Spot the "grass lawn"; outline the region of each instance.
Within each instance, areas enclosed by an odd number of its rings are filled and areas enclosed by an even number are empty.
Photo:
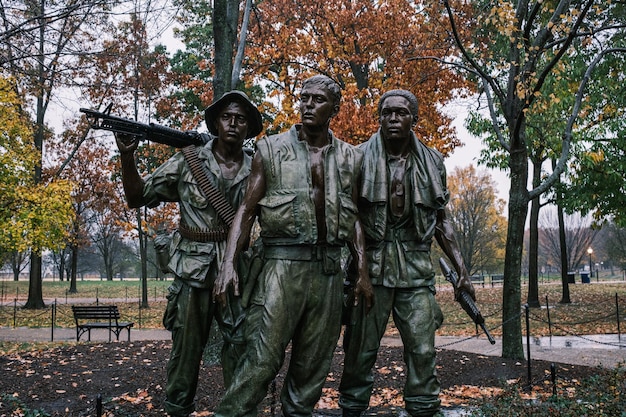
[[[118,305],[123,321],[135,321],[137,328],[162,328],[161,320],[166,304],[165,297],[172,280],[151,280],[147,281],[148,308],[140,308],[141,286],[139,280],[103,281],[77,281],[77,292],[72,294],[67,291],[70,285],[66,282],[43,281],[43,296],[48,308],[41,310],[27,310],[21,307],[26,303],[28,292],[28,281],[0,281],[1,292],[0,297],[0,326],[17,327],[51,327],[52,306],[56,305],[55,327],[74,327],[71,309],[72,304],[112,303]],[[539,286],[539,300],[542,307],[530,309],[531,336],[541,336],[575,334],[618,334],[617,311],[619,307],[620,321],[626,321],[626,282],[619,281],[584,284],[569,284],[571,304],[560,304],[562,286],[554,280]],[[454,300],[451,285],[444,281],[437,284],[437,298],[445,317],[444,325],[439,331],[439,335],[473,335],[477,329],[466,314]],[[486,321],[486,325],[494,336],[501,336],[502,310],[502,286],[478,286],[476,288],[476,303]],[[520,310],[520,318],[525,333],[525,312]],[[522,304],[526,301],[526,285],[522,286]],[[392,322],[389,331],[395,332]]]

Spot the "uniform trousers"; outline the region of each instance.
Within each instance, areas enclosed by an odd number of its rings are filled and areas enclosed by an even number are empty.
[[[345,409],[360,411],[367,409],[373,388],[373,369],[381,340],[385,332],[390,314],[393,314],[394,322],[400,334],[404,347],[404,358],[407,376],[404,391],[405,408],[412,416],[431,415],[439,409],[440,405],[439,395],[440,387],[435,368],[435,331],[443,322],[443,315],[430,287],[406,288],[389,288],[382,286],[374,286],[374,305],[368,316],[361,312],[351,325],[346,326],[343,343],[345,353],[344,368],[340,385],[340,406]]]
[[[212,288],[197,288],[177,278],[169,289],[168,304],[164,318],[164,326],[172,332],[172,348],[166,370],[167,374],[165,410],[169,416],[187,416],[196,410],[194,400],[198,383],[199,371],[205,347],[207,343],[212,322],[215,317],[225,338],[221,353],[221,361],[225,385],[229,383],[236,364],[244,350],[243,338],[232,337],[233,329],[229,326],[224,324],[223,316],[224,312],[219,311],[213,301]],[[238,315],[242,310],[236,308]]]
[[[282,414],[286,416],[310,417],[315,406],[321,395],[341,329],[341,314],[343,279],[340,272],[325,273],[323,260],[305,260],[266,259],[253,299],[246,316],[246,338],[248,342],[244,356],[238,365],[232,382],[214,415],[226,417],[257,417],[257,406],[265,397],[270,383],[276,376],[283,364],[287,347],[291,342],[291,357],[281,393]]]

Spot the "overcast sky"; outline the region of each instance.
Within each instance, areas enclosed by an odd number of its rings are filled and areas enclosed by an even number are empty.
[[[508,201],[508,197],[510,185],[510,181],[506,172],[479,166],[477,162],[483,145],[480,138],[471,135],[464,126],[464,121],[466,117],[466,113],[462,107],[450,105],[449,108],[449,114],[455,118],[452,124],[456,129],[460,140],[465,146],[456,149],[452,155],[445,159],[445,163],[448,175],[452,172],[455,167],[459,167],[464,168],[471,164],[475,166],[478,171],[487,171],[495,182],[498,192],[499,197]]]

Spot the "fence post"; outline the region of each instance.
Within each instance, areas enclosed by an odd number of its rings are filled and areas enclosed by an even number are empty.
[[[15,329],[16,325],[16,321],[17,303],[17,298],[15,298],[14,301],[13,319],[13,326]]]
[[[56,316],[56,306],[57,300],[56,297],[52,306],[51,313],[51,342],[55,341],[54,340],[54,332]]]
[[[618,342],[621,342],[620,320],[619,300],[618,293],[616,293],[615,296],[616,308],[617,324],[618,338]]]
[[[96,416],[98,417],[102,417],[102,410],[103,412],[102,405],[102,395],[100,394],[98,394],[96,398]]]
[[[545,297],[546,301],[546,306],[547,316],[549,329],[549,333],[550,341],[552,338],[551,325],[550,312],[548,298],[547,294]]]

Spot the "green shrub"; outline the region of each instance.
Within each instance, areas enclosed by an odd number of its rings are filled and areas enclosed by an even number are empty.
[[[618,367],[610,372],[606,378],[596,376],[583,380],[575,392],[559,392],[556,396],[552,395],[546,396],[537,395],[532,399],[528,398],[521,383],[507,386],[500,395],[482,399],[480,403],[474,404],[468,415],[472,417],[529,417],[533,416],[560,417],[626,417],[626,368]]]

